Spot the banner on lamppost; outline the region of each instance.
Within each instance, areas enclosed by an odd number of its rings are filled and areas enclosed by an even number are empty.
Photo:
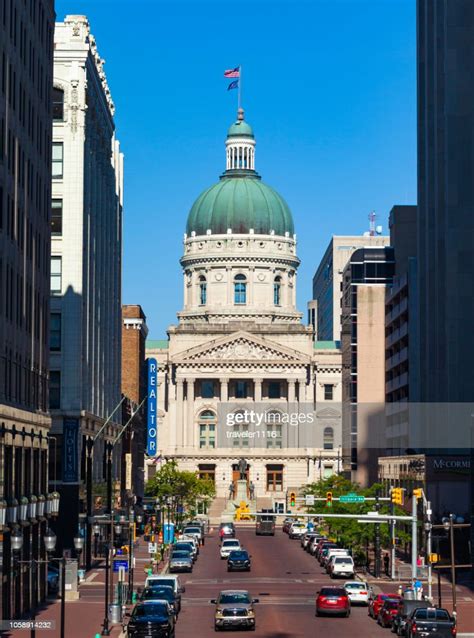
[[[146,452],[148,456],[155,456],[157,451],[157,380],[158,366],[155,358],[147,358],[148,376],[148,387],[147,410],[147,443]]]
[[[78,446],[79,420],[72,418],[65,418],[63,421],[63,462],[62,477],[63,483],[77,483],[79,480],[79,472],[78,461],[79,451]]]

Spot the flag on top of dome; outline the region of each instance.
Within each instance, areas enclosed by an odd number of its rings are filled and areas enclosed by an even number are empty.
[[[233,69],[227,70],[224,71],[224,77],[227,78],[239,78],[240,76],[240,66],[238,66]]]
[[[234,89],[238,88],[239,84],[239,79],[235,80],[229,84],[227,89],[228,91]]]

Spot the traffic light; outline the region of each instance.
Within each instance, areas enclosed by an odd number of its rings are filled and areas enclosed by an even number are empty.
[[[296,493],[292,491],[291,493],[290,491],[290,505],[291,507],[295,507],[296,503]]]
[[[332,507],[332,502],[333,496],[332,492],[328,491],[326,494],[326,507]]]
[[[393,504],[399,505],[403,505],[403,489],[401,488],[392,488],[391,493],[391,500]]]
[[[413,490],[413,498],[417,498],[418,499],[422,498],[423,494],[423,490],[420,488],[418,488]]]

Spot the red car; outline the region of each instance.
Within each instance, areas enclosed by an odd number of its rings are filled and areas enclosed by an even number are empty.
[[[351,606],[347,591],[341,587],[323,587],[318,593],[316,600],[316,616],[319,616],[323,614],[342,615],[346,617],[350,617]]]
[[[368,615],[375,619],[377,618],[385,600],[389,599],[400,600],[401,597],[397,594],[381,593],[372,598],[369,599],[368,610]]]
[[[398,611],[399,603],[399,599],[388,598],[384,602],[377,616],[377,623],[383,627],[391,628],[393,623],[393,618],[397,615]]]

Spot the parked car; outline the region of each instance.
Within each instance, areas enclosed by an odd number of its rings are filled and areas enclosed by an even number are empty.
[[[392,627],[393,619],[398,611],[398,600],[389,598],[385,600],[377,616],[377,623],[383,627]]]
[[[155,638],[173,638],[175,634],[175,616],[169,610],[169,606],[166,601],[160,602],[152,601],[137,604],[129,616],[130,618],[126,628],[126,634],[127,638],[136,638],[144,636],[151,635]]]
[[[303,535],[307,532],[307,528],[305,523],[296,521],[298,522],[293,522],[289,529],[288,534],[290,539],[300,538]]]
[[[328,569],[331,559],[336,556],[349,556],[349,550],[342,548],[332,548],[323,556],[322,564],[325,569],[329,574],[329,569]]]
[[[354,562],[351,556],[344,556],[336,555],[331,561],[329,568],[329,574],[331,578],[348,577],[354,577],[355,569]]]
[[[224,538],[234,538],[235,536],[235,527],[233,523],[231,522],[222,522],[224,523],[220,523],[219,530],[219,536],[221,539]]]
[[[181,582],[178,575],[167,574],[159,576],[155,575],[147,577],[145,583],[145,587],[166,586],[171,586],[177,598],[178,602],[179,610],[181,609],[181,594],[185,592],[185,586]]]
[[[342,549],[338,547],[337,546],[337,545],[333,543],[329,544],[324,544],[322,549],[319,554],[319,561],[320,565],[324,567],[326,562],[326,558],[328,557],[330,551],[336,549]]]
[[[166,600],[172,607],[176,616],[177,616],[180,610],[180,606],[177,595],[171,586],[160,586],[158,587],[146,587],[142,592],[140,596],[140,602],[143,602],[153,600]]]
[[[402,599],[398,601],[398,607],[397,614],[393,617],[392,628],[393,633],[395,633],[399,636],[405,636],[405,625],[407,619],[415,609],[431,607],[431,604],[427,601],[410,600],[402,598]]]
[[[283,532],[288,533],[291,526],[296,520],[295,517],[288,517],[284,519],[282,529]]]
[[[367,605],[369,598],[369,587],[368,583],[364,582],[356,581],[348,581],[344,583],[344,587],[348,594],[351,604],[362,604]]]
[[[169,572],[172,573],[178,571],[192,572],[193,568],[193,557],[190,551],[176,550],[172,550],[169,560]]]
[[[227,569],[230,573],[230,571],[251,571],[251,557],[246,550],[234,550],[230,552],[227,561]]]
[[[316,616],[319,616],[323,614],[338,615],[342,615],[349,617],[351,609],[351,603],[347,591],[341,587],[324,587],[317,593],[316,604]]]
[[[196,547],[195,543],[180,540],[180,541],[176,542],[172,547],[172,551],[185,551],[190,553],[194,561],[196,561],[198,556]]]
[[[186,535],[182,535],[177,539],[176,543],[181,542],[190,543],[193,545],[195,552],[196,556],[198,556],[200,552],[199,545],[199,543],[194,536]]]
[[[385,593],[381,593],[374,596],[369,597],[368,610],[368,615],[375,619],[377,617],[380,610],[385,600],[390,599],[395,599],[400,600],[401,596],[397,594]]]
[[[414,610],[407,620],[405,628],[405,634],[406,638],[417,638],[420,636],[428,636],[431,638],[451,638],[457,634],[456,621],[449,613],[446,609],[436,608],[419,608]]]
[[[252,598],[247,590],[226,590],[221,591],[217,599],[212,599],[210,602],[216,606],[214,616],[215,631],[219,631],[228,627],[234,628],[237,627],[246,627],[254,631],[256,627],[256,621],[254,604],[259,602],[259,598]]]
[[[317,550],[320,547],[318,546],[324,542],[327,542],[327,538],[323,536],[319,538],[315,538],[311,540],[309,545],[308,552],[313,555],[315,555]]]
[[[235,539],[223,539],[220,549],[220,553],[221,559],[227,559],[231,551],[243,549],[242,548],[239,540],[234,538]]]
[[[321,559],[323,552],[327,552],[329,549],[336,548],[337,544],[333,542],[329,541],[324,541],[323,543],[319,544],[315,554],[316,559],[319,560],[322,565],[321,560]]]
[[[318,534],[314,532],[306,532],[301,538],[301,547],[306,550],[308,547],[312,539],[317,538]]]
[[[204,535],[202,529],[200,525],[195,525],[197,526],[192,525],[194,526],[185,526],[183,530],[183,534],[188,535],[194,536],[199,543],[201,542]]]

